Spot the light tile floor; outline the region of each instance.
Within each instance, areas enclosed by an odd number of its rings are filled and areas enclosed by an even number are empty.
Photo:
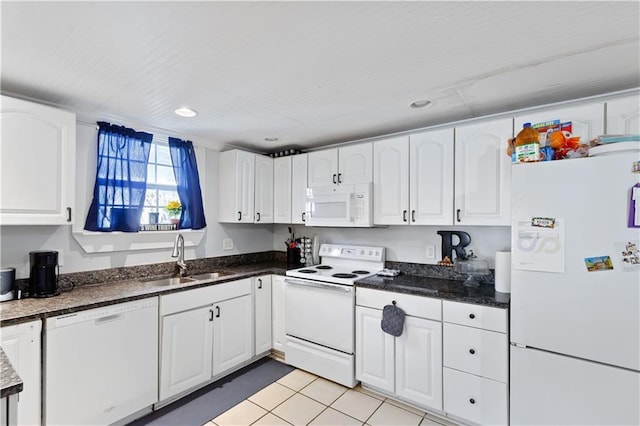
[[[413,407],[364,389],[358,385],[353,390],[301,370],[295,370],[213,419],[203,426],[287,425],[360,426],[394,426],[398,425],[425,426],[454,426],[455,424],[431,415]]]

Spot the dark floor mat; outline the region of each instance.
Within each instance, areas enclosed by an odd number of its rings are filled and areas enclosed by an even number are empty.
[[[264,358],[228,376],[217,381],[198,391],[129,424],[128,426],[140,426],[144,425],[163,426],[201,426],[287,374],[295,368],[269,358]]]

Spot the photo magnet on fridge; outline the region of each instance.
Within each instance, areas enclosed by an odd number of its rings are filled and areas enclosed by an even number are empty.
[[[585,263],[588,271],[590,272],[608,270],[613,270],[613,263],[610,256],[600,256],[598,257],[585,258]]]

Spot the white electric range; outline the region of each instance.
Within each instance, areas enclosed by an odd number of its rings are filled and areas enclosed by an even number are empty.
[[[381,247],[358,246],[337,244],[323,244],[318,251],[322,262],[318,265],[290,270],[286,272],[286,309],[285,326],[287,338],[285,352],[287,363],[349,387],[356,386],[354,353],[355,341],[355,281],[374,275],[384,268],[385,250]]]

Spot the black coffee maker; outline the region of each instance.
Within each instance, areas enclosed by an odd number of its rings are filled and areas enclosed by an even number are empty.
[[[31,297],[49,297],[59,295],[58,276],[59,269],[58,264],[58,251],[33,251],[29,253],[30,263],[30,270],[29,291]]]

